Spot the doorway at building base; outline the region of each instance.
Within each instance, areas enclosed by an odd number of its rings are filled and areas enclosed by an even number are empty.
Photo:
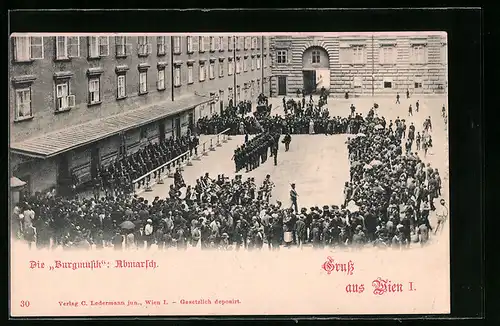
[[[317,93],[324,87],[328,91],[330,87],[330,69],[316,69],[314,70],[303,70],[303,83],[306,94]]]

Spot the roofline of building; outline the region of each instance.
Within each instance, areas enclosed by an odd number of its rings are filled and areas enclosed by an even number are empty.
[[[17,154],[35,158],[47,159],[78,148],[85,146],[89,144],[94,143],[126,131],[132,130],[168,117],[174,115],[178,114],[180,112],[166,112],[166,114],[161,116],[146,120],[133,126],[120,129],[109,133],[103,136],[95,138],[89,141],[82,142],[70,147],[51,153],[46,155],[20,149],[10,148],[10,152]],[[194,108],[196,106],[208,103],[213,99],[209,98],[193,106],[189,106],[184,109],[187,110]],[[92,121],[88,121],[87,123]]]

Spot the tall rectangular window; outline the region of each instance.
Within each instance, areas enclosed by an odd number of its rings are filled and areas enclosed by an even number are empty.
[[[139,36],[138,39],[138,55],[141,56],[146,56],[150,54],[151,52],[151,45],[149,42],[149,38],[146,36]]]
[[[236,60],[236,74],[239,74],[241,69],[241,62],[239,58]]]
[[[32,60],[31,59],[30,38],[28,37],[16,37],[14,38],[15,56],[15,60],[19,62]]]
[[[237,41],[236,50],[240,51],[243,46],[243,37],[239,36],[237,37]]]
[[[158,56],[162,56],[166,54],[166,37],[164,36],[157,36],[157,54]]]
[[[384,45],[380,47],[379,60],[380,64],[395,64],[396,62],[396,50],[394,46],[390,45]]]
[[[228,75],[231,75],[229,76],[233,75],[234,69],[234,61],[232,60],[228,60]]]
[[[18,62],[27,61],[38,59],[44,59],[44,54],[43,37],[14,37],[14,60]]]
[[[190,65],[188,67],[188,84],[192,84],[193,82],[193,67],[194,66]]]
[[[89,104],[95,104],[100,102],[100,79],[98,78],[89,78]]]
[[[219,62],[219,77],[223,77],[224,75],[224,66],[223,62]]]
[[[187,51],[188,53],[192,53],[194,52],[193,49],[193,37],[191,36],[187,36],[186,42],[187,44]]]
[[[181,86],[181,68],[180,66],[176,66],[174,69],[174,86],[178,87]]]
[[[419,64],[425,64],[426,62],[426,50],[424,45],[422,44],[417,44],[419,45],[414,45],[412,46],[411,59],[412,63]]]
[[[255,57],[252,57],[251,60],[251,70],[255,70]]]
[[[160,90],[165,90],[165,69],[163,68],[159,69],[158,68],[157,85],[157,89]]]
[[[204,63],[200,63],[199,68],[199,81],[202,82],[205,80],[205,76],[206,68]]]
[[[256,63],[258,71],[260,68],[261,70],[261,58],[259,57],[257,57]]]
[[[320,51],[318,50],[313,50],[312,53],[312,63],[314,64],[316,63],[320,63]]]
[[[74,107],[75,103],[75,99],[74,95],[71,95],[70,92],[69,85],[69,81],[63,81],[65,82],[60,82],[56,84],[56,111],[63,111],[71,108]]]
[[[220,52],[224,51],[225,47],[224,37],[223,36],[219,36],[218,39],[218,48]]]
[[[173,41],[174,45],[174,49],[173,50],[174,54],[181,54],[181,37],[179,36],[174,36]]]
[[[144,94],[148,92],[147,87],[147,71],[140,71],[139,74],[139,94]]]
[[[264,55],[263,60],[263,67],[266,68],[267,66],[267,55]]]
[[[88,54],[90,58],[98,58],[100,57],[109,55],[109,37],[105,37],[99,36],[97,37],[89,37],[88,40],[89,53]]]
[[[209,77],[210,79],[214,79],[215,77],[215,63],[213,62],[212,61],[209,65]]]
[[[205,52],[205,41],[203,36],[199,36],[198,38],[199,48],[199,52]]]
[[[56,59],[64,59],[68,58],[67,47],[67,38],[63,36],[60,36],[56,37]]]
[[[243,68],[244,72],[247,72],[248,68],[248,57],[245,57],[243,63]]]
[[[210,44],[210,51],[213,52],[215,51],[215,37],[211,36],[210,36],[209,40]]]
[[[126,57],[126,56],[131,54],[131,45],[129,41],[129,37],[125,36],[116,36],[115,39],[115,48],[116,56],[119,57]]]
[[[362,46],[352,46],[352,63],[355,64],[364,64],[364,47]]]
[[[32,117],[33,116],[31,98],[31,86],[26,88],[16,89],[16,101],[15,120],[20,120]]]
[[[117,76],[117,97],[118,99],[127,97],[126,96],[126,76],[125,74],[121,74]]]
[[[228,36],[228,51],[232,51],[234,46],[233,42],[233,38],[232,36]]]
[[[277,53],[277,62],[278,64],[282,64],[287,63],[287,50],[278,50]]]

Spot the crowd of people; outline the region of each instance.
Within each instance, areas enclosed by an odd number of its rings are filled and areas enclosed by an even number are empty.
[[[165,139],[165,141],[156,143],[149,143],[145,146],[132,154],[115,158],[112,162],[99,166],[96,172],[96,176],[92,181],[92,188],[96,199],[100,198],[101,190],[106,194],[132,194],[134,191],[132,181],[163,165],[178,156],[187,151],[197,151],[196,147],[199,143],[199,139],[196,135],[188,133],[182,137]],[[139,182],[143,185],[149,180],[146,178]],[[165,168],[169,170],[171,166],[167,165]],[[156,173],[153,173],[153,178],[156,178]],[[76,180],[75,185],[79,183]]]
[[[246,167],[246,173],[258,167],[262,164],[266,162],[269,154],[274,157],[274,165],[277,165],[277,160],[279,145],[280,134],[276,130],[272,130],[261,133],[250,140],[246,139],[245,143],[235,149],[233,159],[235,163],[235,167],[236,173]]]
[[[441,196],[441,177],[439,171],[424,163],[412,146],[418,139],[412,124],[406,129],[405,120],[397,118],[393,123],[377,115],[373,107],[365,118],[351,109],[351,116],[330,118],[328,112],[310,101],[303,112],[297,111],[298,105],[290,105],[294,110],[283,118],[278,116],[265,116],[259,121],[255,119],[262,132],[236,151],[234,158],[237,170],[254,168],[266,160],[269,147],[276,159],[280,136],[285,133],[287,138],[294,133],[343,133],[350,134],[346,143],[349,151],[350,179],[345,185],[343,204],[299,208],[298,189],[291,184],[289,204],[271,202],[273,183],[268,175],[258,188],[253,177],[244,180],[240,174],[231,180],[222,174],[213,180],[207,173],[197,180],[195,185],[186,185],[179,169],[166,199],[156,198],[151,202],[126,192],[107,193],[93,198],[64,198],[51,192],[46,194],[37,193],[14,208],[13,229],[16,234],[40,248],[47,248],[51,242],[64,248],[103,248],[112,245],[116,250],[144,248],[156,244],[160,249],[175,247],[182,250],[188,247],[212,248],[225,250],[236,248],[260,249],[265,246],[271,249],[308,243],[317,248],[328,246],[361,248],[368,245],[383,248],[405,248],[416,242],[423,246],[428,242],[430,231],[442,229],[448,215],[446,204],[442,198],[436,205],[435,200]],[[128,174],[150,170],[168,158],[158,154],[167,152],[172,157],[189,149],[189,138],[184,137],[164,145],[153,145],[123,161],[114,164],[109,178],[114,181],[116,173]],[[210,125],[227,121],[236,126],[247,118],[238,117],[237,111],[225,111],[224,116],[197,121],[201,131],[211,130]],[[429,117],[424,124],[422,133],[430,138],[432,127]],[[434,210],[439,224],[430,226],[429,215]]]

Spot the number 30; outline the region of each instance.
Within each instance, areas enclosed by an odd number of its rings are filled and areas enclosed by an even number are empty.
[[[26,307],[26,308],[30,306],[30,301],[21,300],[20,305],[20,307]]]

